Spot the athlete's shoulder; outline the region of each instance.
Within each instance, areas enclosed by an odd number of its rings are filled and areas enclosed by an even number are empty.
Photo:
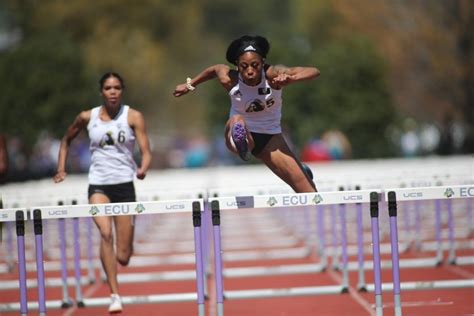
[[[91,117],[92,113],[92,110],[94,109],[88,109],[90,110],[85,110],[80,112],[78,116],[78,118],[85,121],[89,121]]]
[[[73,125],[75,125],[82,128],[84,127],[90,122],[91,118],[91,110],[83,110],[85,111],[81,111],[76,117],[74,121]]]
[[[128,121],[130,126],[134,126],[137,124],[141,124],[143,121],[144,123],[144,117],[142,113],[138,110],[135,109],[131,107],[129,107],[128,114]]]

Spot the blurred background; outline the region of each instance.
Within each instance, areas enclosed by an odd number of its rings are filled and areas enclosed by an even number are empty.
[[[242,163],[226,151],[223,138],[224,125],[229,113],[229,98],[217,81],[204,83],[193,93],[177,99],[171,96],[175,86],[212,64],[225,63],[226,46],[235,38],[245,34],[262,35],[269,39],[272,47],[266,62],[291,66],[316,66],[322,73],[317,80],[293,85],[285,89],[282,125],[295,153],[305,161],[329,161],[333,160],[468,154],[474,151],[474,2],[469,0],[360,0],[356,1],[306,0],[279,1],[261,0],[220,1],[156,0],[93,0],[71,1],[49,0],[1,0],[0,8],[0,131],[7,143],[9,162],[8,172],[0,179],[2,183],[49,177],[55,173],[60,139],[77,114],[101,103],[98,80],[105,71],[116,71],[124,77],[126,85],[124,102],[144,113],[153,152],[153,168],[192,168]],[[83,133],[72,144],[68,165],[68,173],[86,173],[89,165],[88,137]]]

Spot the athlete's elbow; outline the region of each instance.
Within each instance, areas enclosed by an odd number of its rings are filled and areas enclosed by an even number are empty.
[[[312,69],[312,74],[311,79],[312,79],[316,78],[320,76],[320,70],[318,68],[314,67]]]

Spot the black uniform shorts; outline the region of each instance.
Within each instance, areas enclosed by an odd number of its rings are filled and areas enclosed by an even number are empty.
[[[129,182],[125,183],[109,185],[96,185],[90,184],[88,188],[88,197],[90,198],[94,193],[98,193],[106,195],[110,199],[111,203],[130,202],[135,202],[136,198],[134,186],[133,182]]]
[[[255,145],[253,151],[252,149],[252,154],[255,156],[259,155],[270,140],[274,135],[272,134],[265,134],[261,133],[251,132],[252,137]]]

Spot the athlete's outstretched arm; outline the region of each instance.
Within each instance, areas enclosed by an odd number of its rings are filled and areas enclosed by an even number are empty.
[[[141,180],[145,178],[147,172],[150,166],[152,157],[149,142],[148,136],[146,131],[146,127],[145,120],[141,112],[131,109],[130,110],[129,116],[130,125],[134,130],[136,138],[141,154],[141,164],[136,174],[137,178]]]
[[[271,83],[278,87],[282,87],[295,82],[314,79],[320,75],[320,71],[314,67],[288,67],[281,65],[270,66],[267,72],[267,77],[270,79]]]
[[[229,91],[232,87],[233,80],[231,77],[231,71],[230,67],[224,64],[218,64],[209,67],[205,69],[200,73],[189,81],[189,82],[177,85],[173,94],[176,97],[182,96],[190,91],[190,87],[195,87],[200,84],[206,81],[213,79],[217,77],[222,86]]]
[[[69,126],[66,132],[61,141],[58,159],[57,173],[53,178],[54,182],[58,183],[64,180],[67,174],[65,170],[67,157],[70,144],[74,138],[78,135],[80,131],[86,127],[90,119],[91,111],[82,111],[75,119],[73,123]]]

